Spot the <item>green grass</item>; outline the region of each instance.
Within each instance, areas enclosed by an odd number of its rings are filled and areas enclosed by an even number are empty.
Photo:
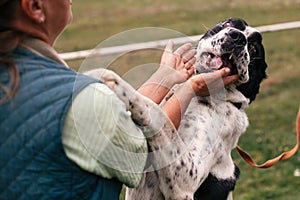
[[[255,0],[251,1],[241,0],[211,1],[197,0],[187,0],[183,1],[175,0],[141,0],[137,1],[131,0],[118,1],[114,0],[73,0],[74,20],[58,40],[55,46],[59,52],[66,52],[93,48],[106,39],[118,33],[135,28],[152,27],[161,27],[175,30],[187,35],[203,34],[208,26],[208,28],[220,21],[230,17],[241,17],[253,26],[258,26],[283,22],[296,21],[300,19],[300,4],[298,0],[290,0],[286,1],[276,0],[265,1]],[[300,29],[263,34],[268,66],[268,77],[262,85],[261,91],[256,100],[247,111],[250,123],[248,130],[240,139],[239,145],[249,151],[259,163],[292,147],[295,142],[295,120],[300,100]],[[234,194],[235,199],[249,200],[256,199],[281,199],[294,200],[299,199],[300,193],[299,189],[300,183],[300,177],[293,177],[294,170],[300,167],[300,156],[299,152],[292,158],[269,169],[255,169],[246,164],[234,150],[233,157],[241,170],[241,176],[236,187]],[[124,74],[145,63],[158,63],[162,51],[149,50],[147,51],[130,53],[113,62],[110,67],[119,73]],[[148,71],[142,70],[135,70],[133,74],[129,79],[133,82],[139,82],[147,77],[153,70],[148,68]],[[68,62],[73,69],[79,69],[82,60]]]

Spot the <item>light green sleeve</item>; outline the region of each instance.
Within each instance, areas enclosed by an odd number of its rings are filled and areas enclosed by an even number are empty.
[[[77,95],[68,111],[64,124],[62,139],[65,151],[68,157],[82,168],[90,172],[106,178],[117,178],[129,187],[136,187],[140,181],[142,172],[146,162],[148,150],[146,140],[141,130],[136,127],[130,116],[130,112],[126,111],[125,104],[119,100],[115,94],[104,84],[95,83],[88,86]]]

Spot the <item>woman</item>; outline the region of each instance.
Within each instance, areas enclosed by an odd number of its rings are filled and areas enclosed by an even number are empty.
[[[134,162],[119,155],[114,151],[115,147],[135,153],[147,153],[147,143],[141,132],[135,125],[127,112],[123,103],[103,84],[99,81],[77,73],[66,67],[65,62],[60,59],[53,47],[56,39],[72,19],[71,0],[0,0],[0,131],[0,199],[117,199],[123,183],[130,187],[135,187],[139,182],[141,174],[134,171],[125,171],[113,166],[109,166],[102,162],[106,159],[115,160],[118,165],[125,164],[141,170],[145,167],[147,157],[140,157]],[[161,66],[144,86],[138,90],[158,104],[173,84],[185,82],[182,87],[190,88],[198,95],[210,95],[201,75],[192,76],[195,51],[189,51],[192,45],[186,44],[173,53],[173,46],[169,43],[162,57]],[[175,126],[179,126],[181,114],[192,97],[191,95],[173,96],[163,108]],[[228,76],[228,69],[223,69],[218,72],[212,73],[209,77],[209,81],[215,81],[221,74],[225,85],[237,80],[238,76]],[[96,142],[90,141],[82,142],[89,136],[96,138]],[[167,81],[165,74],[167,70],[172,75]],[[109,143],[102,142],[103,136],[110,139]],[[160,85],[161,81],[166,81],[167,87]],[[86,102],[91,101],[92,105]]]

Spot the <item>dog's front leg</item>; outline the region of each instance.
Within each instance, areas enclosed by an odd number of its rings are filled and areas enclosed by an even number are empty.
[[[96,78],[100,78],[125,104],[128,110],[131,112],[132,118],[141,129],[146,137],[149,145],[149,158],[155,172],[149,172],[143,177],[144,181],[142,181],[138,188],[131,190],[128,196],[137,197],[144,192],[146,187],[153,185],[152,182],[156,182],[154,187],[150,188],[147,188],[148,193],[152,193],[152,197],[155,196],[158,198],[162,197],[161,192],[162,192],[166,199],[193,199],[193,193],[189,193],[187,187],[184,189],[177,185],[176,184],[175,180],[171,179],[172,175],[174,175],[174,168],[170,167],[170,164],[179,159],[181,151],[182,153],[186,147],[185,145],[179,136],[177,130],[161,108],[155,103],[139,93],[126,82],[119,77],[118,75],[111,71],[103,69],[97,69],[89,72],[86,74]],[[152,176],[159,176],[156,180]],[[161,191],[154,191],[157,190],[158,185]],[[164,187],[168,181],[168,187]]]

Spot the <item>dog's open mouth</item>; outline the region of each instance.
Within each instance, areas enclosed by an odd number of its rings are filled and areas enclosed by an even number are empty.
[[[235,57],[233,53],[229,53],[219,56],[212,53],[207,52],[203,52],[200,56],[200,58],[198,62],[198,66],[196,68],[196,72],[197,74],[202,73],[214,71],[218,70],[225,67],[230,68],[231,72],[231,74],[237,74],[238,72]]]

